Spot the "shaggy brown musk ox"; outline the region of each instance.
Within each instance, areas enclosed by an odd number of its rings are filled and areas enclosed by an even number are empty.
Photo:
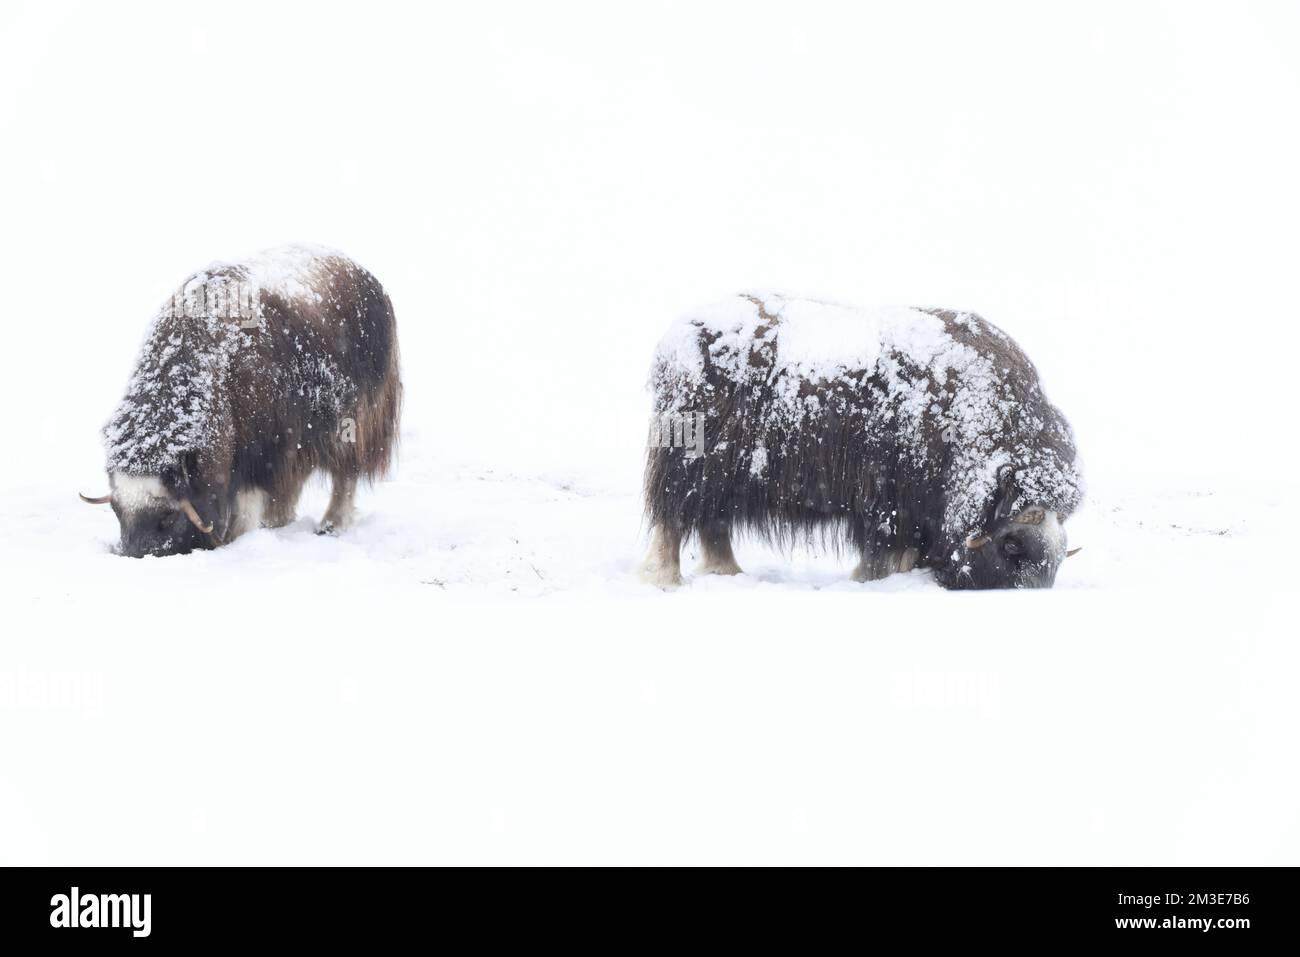
[[[110,493],[86,502],[111,504],[120,522],[122,554],[132,556],[181,554],[224,544],[257,525],[280,526],[293,520],[299,492],[317,468],[331,474],[331,503],[317,530],[330,533],[350,524],[357,481],[381,476],[390,465],[398,436],[401,393],[397,336],[392,304],[377,279],[339,252],[291,245],[240,262],[213,265],[191,276],[155,316],[125,395],[104,430]]]
[[[645,512],[653,534],[642,577],[663,587],[680,583],[679,549],[685,537],[698,536],[703,556],[700,573],[739,573],[731,546],[732,531],[744,530],[781,547],[808,538],[850,545],[860,559],[852,578],[861,582],[924,567],[946,588],[1050,587],[1067,552],[1063,523],[1081,502],[1082,484],[1072,432],[1062,414],[1046,399],[1034,366],[1010,337],[975,314],[939,309],[893,308],[866,310],[777,295],[744,295],[688,314],[661,340],[651,374],[655,417],[644,482]],[[696,450],[675,439],[699,430]]]

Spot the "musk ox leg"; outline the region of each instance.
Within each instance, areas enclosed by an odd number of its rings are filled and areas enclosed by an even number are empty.
[[[235,497],[228,524],[223,535],[223,541],[229,542],[240,536],[257,529],[263,522],[268,503],[268,495],[261,488],[248,487],[239,490]]]
[[[642,566],[640,574],[642,580],[662,588],[681,586],[680,559],[681,532],[660,524],[653,528],[649,552]]]
[[[862,583],[877,580],[886,577],[889,573],[886,566],[880,561],[879,556],[864,554],[858,564],[851,573],[850,577],[852,581]]]
[[[262,517],[262,526],[270,528],[279,528],[289,525],[295,520],[297,503],[306,478],[287,488],[280,488],[269,495],[266,509]]]
[[[736,561],[731,545],[729,528],[723,523],[709,523],[700,530],[700,540],[702,552],[702,561],[696,570],[697,574],[735,575],[743,572]]]
[[[332,477],[333,484],[331,498],[325,515],[317,527],[317,534],[332,534],[342,531],[351,525],[354,514],[354,507],[353,503],[357,481],[355,474],[335,472]]]
[[[913,547],[901,551],[890,549],[871,552],[864,552],[860,561],[851,574],[851,581],[864,582],[879,580],[898,572],[906,572],[912,570],[919,555],[919,551]]]

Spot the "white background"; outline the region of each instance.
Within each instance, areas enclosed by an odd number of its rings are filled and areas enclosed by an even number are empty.
[[[5,459],[0,475],[0,863],[705,862],[1296,864],[1300,841],[1293,601],[1297,224],[1300,220],[1300,10],[1294,3],[697,3],[489,4],[7,4],[0,14],[0,260],[5,305],[0,360]],[[920,572],[865,586],[845,582],[851,557],[739,549],[748,576],[659,593],[634,579],[644,540],[637,494],[648,402],[644,382],[656,338],[682,310],[754,286],[855,302],[929,304],[976,310],[1018,338],[1077,430],[1091,485],[1088,507],[1070,523],[1071,544],[1084,546],[1049,594],[948,595]],[[361,496],[362,522],[336,541],[311,535],[325,492],[313,489],[295,526],[253,534],[216,554],[134,562],[113,557],[114,519],[75,500],[105,490],[98,431],[120,396],[151,314],[190,271],[291,240],[343,249],[381,278],[397,307],[407,393],[402,458],[394,479]]]

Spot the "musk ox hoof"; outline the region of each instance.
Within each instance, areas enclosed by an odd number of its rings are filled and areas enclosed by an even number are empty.
[[[857,583],[865,583],[876,579],[866,562],[860,562],[852,571],[849,576],[850,581]]]
[[[850,574],[850,579],[855,582],[862,583],[879,580],[899,572],[909,572],[914,568],[919,555],[919,549],[910,548],[898,553],[880,554],[863,558]]]
[[[648,564],[642,567],[639,577],[642,582],[653,585],[662,589],[674,589],[682,585],[683,581],[678,570],[661,566],[653,566]]]
[[[696,575],[717,575],[732,576],[744,573],[734,559],[723,559],[721,560],[706,560],[699,565],[696,570]]]
[[[316,526],[316,534],[321,535],[337,535],[354,525],[354,513],[351,508],[343,509],[336,509],[330,508]]]

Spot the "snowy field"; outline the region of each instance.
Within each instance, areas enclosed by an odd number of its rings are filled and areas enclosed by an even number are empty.
[[[8,443],[0,484],[0,864],[451,863],[1295,864],[1300,859],[1299,666],[1292,584],[1297,535],[1294,421],[1300,145],[1291,117],[1300,91],[1295,8],[1259,5],[1113,5],[1051,17],[1036,5],[800,8],[702,4],[633,12],[571,4],[545,15],[518,4],[416,21],[403,8],[235,7],[214,19],[167,10],[125,19],[93,7],[19,5],[0,15],[1,257],[10,302],[0,363]],[[666,593],[636,580],[646,543],[639,496],[652,350],[672,319],[700,303],[759,286],[848,300],[973,308],[1017,338],[1079,435],[1089,498],[1067,525],[1073,556],[1050,592],[947,593],[922,570],[863,585],[848,580],[854,557],[738,543],[738,578],[692,577],[693,545],[683,554],[684,587]],[[375,273],[396,305],[407,394],[399,465],[392,478],[359,493],[360,522],[336,539],[312,534],[328,489],[310,486],[292,526],[255,532],[216,552],[138,561],[114,556],[115,518],[76,499],[107,491],[98,432],[120,396],[151,314],[188,272],[295,239],[339,247]]]

